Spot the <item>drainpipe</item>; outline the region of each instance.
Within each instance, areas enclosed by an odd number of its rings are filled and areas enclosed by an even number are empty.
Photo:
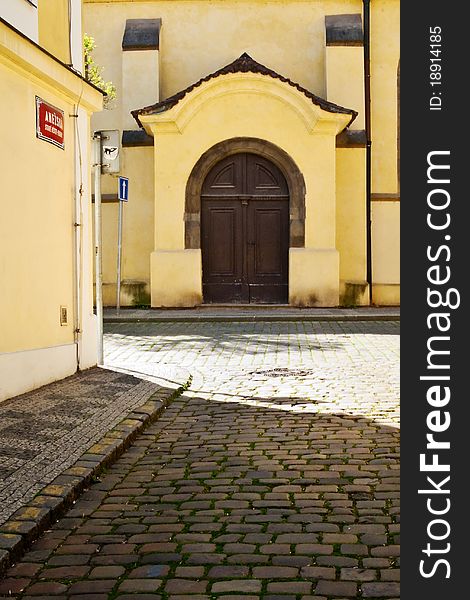
[[[74,119],[73,129],[74,131],[74,177],[75,181],[74,200],[74,307],[73,313],[74,317],[73,325],[74,329],[74,342],[76,346],[76,370],[80,371],[80,357],[81,327],[82,311],[81,298],[82,288],[81,284],[82,264],[82,197],[83,193],[82,174],[82,165],[80,157],[80,150],[79,146],[80,142],[78,131],[79,105],[74,105],[73,112],[70,117]]]
[[[364,79],[365,113],[366,145],[366,242],[367,272],[366,276],[369,288],[369,304],[372,305],[372,255],[371,232],[371,132],[371,117],[370,106],[371,102],[370,85],[370,0],[363,0],[364,45]]]
[[[73,225],[74,231],[74,290],[73,325],[74,341],[76,348],[76,372],[80,371],[81,365],[82,335],[83,302],[82,291],[83,286],[82,282],[83,268],[82,252],[83,248],[83,176],[82,149],[80,135],[80,106],[84,83],[77,103],[73,107],[73,113],[69,115],[73,119],[74,155],[74,221]],[[81,39],[81,24],[77,27],[76,12],[79,7],[77,0],[68,0],[68,37],[70,66],[74,69],[81,68],[81,52],[82,44],[80,39],[79,44],[79,57],[74,57],[73,42],[72,38],[76,35]]]

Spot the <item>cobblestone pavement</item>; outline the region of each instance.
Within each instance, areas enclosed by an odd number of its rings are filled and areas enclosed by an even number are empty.
[[[41,489],[77,460],[80,455],[98,440],[134,408],[142,404],[158,389],[156,385],[130,376],[103,369],[94,368],[0,403],[0,524],[35,495]]]
[[[303,322],[289,322],[177,323],[107,324],[107,365],[141,376],[154,376],[163,384],[177,379],[182,369],[191,373],[193,377],[191,393],[219,401],[242,400],[246,403],[265,404],[286,410],[307,411],[328,410],[351,411],[355,414],[373,418],[385,424],[397,425],[399,417],[398,389],[399,385],[399,322]]]
[[[333,323],[311,322],[258,323],[113,324],[107,326],[107,361],[110,366],[150,378],[173,378],[181,365],[194,375],[191,390],[173,402],[165,412],[79,501],[69,513],[41,538],[0,584],[0,594],[21,598],[146,599],[199,600],[216,598],[254,600],[394,599],[399,597],[398,569],[399,539],[398,472],[398,322]]]

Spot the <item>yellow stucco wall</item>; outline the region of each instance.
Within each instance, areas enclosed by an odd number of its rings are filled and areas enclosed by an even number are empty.
[[[152,276],[151,289],[151,305],[155,307],[189,307],[199,305],[202,301],[202,287],[201,254],[200,249],[190,249],[186,250],[156,250],[151,255],[151,272]]]
[[[101,103],[101,95],[90,88],[76,76],[4,25],[0,23],[0,114],[4,115],[0,122],[0,163],[2,167],[2,216],[0,220],[0,279],[2,286],[0,297],[0,352],[12,352],[57,346],[73,342],[73,276],[74,194],[75,186],[74,135],[73,106],[82,92],[83,106],[98,108]],[[36,112],[35,95],[64,111],[65,149],[61,149],[36,137]],[[68,307],[68,326],[60,326],[60,305]]]
[[[340,255],[341,298],[348,304],[361,304],[368,303],[368,297],[366,283],[367,274],[366,233],[366,206],[365,202],[366,194],[365,149],[361,148],[353,149],[337,148],[336,155],[336,245]]]
[[[365,128],[364,99],[364,51],[362,46],[328,46],[326,49],[326,63],[325,67],[326,75],[326,87],[327,99],[337,104],[350,107],[358,112],[358,116],[351,125],[351,129],[356,129],[361,130]]]
[[[372,193],[394,193],[398,192],[397,161],[397,74],[400,55],[399,12],[400,3],[396,0],[374,0],[371,4],[371,116],[372,142]]]
[[[299,83],[320,96],[354,109],[360,113],[351,128],[364,128],[362,73],[362,47],[325,47],[325,15],[362,13],[362,2],[358,0],[309,2],[298,0],[228,0],[156,1],[84,0],[84,27],[96,40],[95,60],[104,68],[103,77],[116,83],[118,96],[111,109],[94,116],[93,129],[118,129],[137,128],[128,117],[129,93],[122,104],[128,63],[135,63],[138,57],[125,57],[121,45],[126,18],[162,18],[158,73],[151,71],[152,86],[158,81],[159,99],[164,99],[231,61],[245,51],[258,61]],[[363,285],[366,277],[364,149],[338,149],[331,161],[332,142],[317,136],[301,146],[298,125],[281,107],[266,103],[264,110],[271,110],[270,135],[253,112],[252,105],[241,98],[236,117],[230,118],[230,98],[219,99],[216,111],[203,109],[194,132],[191,124],[184,130],[185,143],[172,133],[160,130],[155,149],[155,210],[159,212],[155,222],[155,250],[180,250],[184,249],[184,188],[192,167],[202,153],[214,143],[235,135],[258,136],[276,143],[293,157],[308,182],[307,201],[306,246],[338,249],[340,293],[344,297],[346,284]],[[399,56],[399,0],[377,0],[371,3],[372,191],[378,193],[397,193],[397,145],[396,72]],[[104,263],[105,302],[115,303],[115,206],[105,207],[104,220],[109,213],[109,235],[104,237]],[[397,256],[384,252],[383,245],[378,245],[373,252],[373,272],[379,272],[385,285],[394,285]],[[150,265],[150,256],[144,256],[132,243],[127,252],[124,279],[147,282],[149,274],[142,272],[142,264]],[[135,219],[124,224],[124,236],[130,240],[134,234],[129,229],[148,230],[149,204],[146,200],[133,207]],[[136,77],[132,95],[138,109],[150,102],[145,77]],[[377,238],[381,229],[388,227],[398,237],[398,219],[381,222],[390,216],[387,211],[376,211],[373,235]],[[131,185],[143,175],[153,185],[149,172],[145,174],[136,161],[133,166],[128,165],[122,174],[131,177]],[[356,288],[358,303],[368,302],[368,290]],[[129,156],[141,150],[131,148],[126,150]],[[133,303],[130,294],[120,301]],[[149,50],[146,62],[155,60]],[[322,204],[319,199],[328,197],[328,202]]]
[[[123,229],[121,270],[122,274],[121,303],[125,305],[148,304],[150,299],[150,255],[154,247],[154,182],[153,178],[154,164],[153,148],[149,147],[123,148],[120,157],[123,173],[132,175],[129,201],[123,204]],[[105,305],[116,305],[117,247],[118,223],[118,202],[102,203],[103,261],[103,301]],[[103,175],[102,180],[102,194],[116,194],[118,185],[117,178],[110,175]]]
[[[158,1],[84,0],[84,29],[99,41],[95,54],[98,61],[106,66],[105,77],[112,79],[119,89],[121,84],[120,54],[122,37],[126,18],[162,18],[161,50],[161,97],[166,98],[231,61],[245,51],[259,61],[323,97],[327,96],[324,71],[325,53],[324,14],[360,13],[363,3],[359,0],[288,1],[284,0],[193,0],[189,1],[167,0]]]
[[[69,0],[39,0],[38,5],[38,16],[39,44],[44,48],[63,62],[67,64],[71,62],[69,40]]]
[[[322,249],[300,248],[290,248],[289,255],[289,304],[302,307],[323,306],[337,306],[339,302],[339,253],[334,249],[328,248]]]
[[[119,103],[121,106],[121,119],[123,129],[136,129],[136,123],[130,112],[138,106],[146,106],[155,103],[159,98],[159,58],[160,54],[158,50],[142,50],[138,51],[126,51],[122,53],[122,88]],[[141,84],[145,81],[145,85]]]
[[[65,120],[66,149],[62,150],[46,142],[37,139],[35,133],[35,94],[40,94],[42,98],[68,114],[73,107],[51,91],[17,75],[0,64],[0,78],[4,92],[0,96],[0,114],[9,114],[8,120],[2,118],[1,128],[0,163],[7,173],[16,173],[16,177],[9,177],[2,181],[4,201],[8,203],[8,211],[0,220],[0,248],[1,280],[10,282],[0,295],[0,314],[2,318],[2,334],[0,338],[0,351],[4,352],[69,342],[73,340],[73,325],[61,327],[59,321],[59,305],[67,305],[72,319],[73,289],[73,240],[72,236],[73,206],[70,191],[74,183],[72,139],[73,131],[70,119]],[[11,148],[17,147],[21,139],[22,153],[11,153]]]
[[[398,94],[397,77],[400,54],[399,15],[400,2],[393,0],[375,0],[371,4],[371,117],[372,139],[372,193],[379,197],[381,194],[395,195],[396,201],[391,203],[389,198],[384,201],[377,199],[372,202],[372,261],[373,283],[373,303],[386,305],[399,304],[400,300],[399,275],[399,240],[400,232],[399,209],[399,192],[397,166],[398,109],[397,104]]]
[[[371,213],[372,225],[372,270],[373,290],[372,299],[374,304],[381,305],[398,305],[400,301],[400,201],[373,201]]]
[[[397,285],[400,281],[400,238],[399,234],[400,204],[398,201],[381,201],[372,203],[372,215],[373,230],[372,241],[373,271],[373,283],[379,285]]]

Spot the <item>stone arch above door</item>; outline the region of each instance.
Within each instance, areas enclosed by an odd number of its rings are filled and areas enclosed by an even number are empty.
[[[200,249],[200,229],[201,195],[203,183],[213,166],[226,156],[239,153],[252,153],[266,158],[271,161],[280,169],[286,180],[289,189],[290,205],[289,246],[298,248],[305,247],[305,182],[302,174],[293,160],[287,153],[277,146],[265,140],[254,138],[241,137],[225,140],[215,145],[204,153],[195,164],[190,175],[186,186],[185,203],[185,249]]]

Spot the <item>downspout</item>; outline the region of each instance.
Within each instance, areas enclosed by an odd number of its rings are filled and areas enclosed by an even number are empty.
[[[364,45],[364,89],[365,111],[366,149],[366,258],[366,277],[369,289],[369,304],[372,305],[372,300],[373,296],[372,289],[372,254],[371,231],[371,130],[371,115],[370,106],[371,102],[370,85],[370,0],[363,0]]]
[[[73,323],[74,331],[74,342],[76,346],[76,372],[80,371],[80,361],[81,357],[80,353],[82,312],[81,299],[82,287],[81,283],[82,263],[82,199],[83,193],[81,152],[78,132],[79,104],[73,106],[73,114],[68,115],[74,119],[74,176],[75,180],[74,201],[74,221],[73,225],[74,229],[74,311],[73,309],[74,319]]]
[[[80,135],[80,106],[83,89],[83,81],[82,88],[77,103],[73,105],[73,113],[69,115],[73,121],[74,173],[74,220],[73,224],[74,236],[74,296],[73,319],[73,331],[76,350],[76,371],[80,372],[81,364],[82,324],[82,274],[83,266],[82,262],[83,234],[83,212],[82,208],[83,196],[83,170]],[[67,7],[68,11],[68,45],[70,66],[74,70],[81,66],[80,62],[75,64],[72,39],[75,29],[74,0],[68,0]]]

